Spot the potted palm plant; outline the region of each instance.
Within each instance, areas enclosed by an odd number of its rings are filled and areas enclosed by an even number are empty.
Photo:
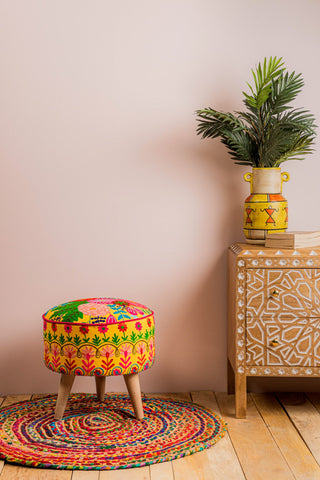
[[[198,123],[197,132],[203,138],[213,138],[220,137],[222,143],[227,147],[232,159],[239,165],[247,165],[252,167],[252,173],[247,173],[244,177],[251,185],[250,196],[245,200],[244,219],[244,229],[247,242],[252,243],[264,243],[267,232],[283,232],[287,229],[288,215],[287,203],[282,194],[282,182],[289,179],[288,173],[281,172],[280,165],[287,160],[301,159],[312,151],[311,147],[315,137],[315,128],[314,117],[309,111],[298,108],[293,108],[290,104],[297,96],[304,84],[302,74],[288,73],[281,58],[271,57],[264,59],[252,73],[254,82],[251,86],[248,82],[249,93],[243,92],[246,111],[232,113],[219,111],[209,108],[196,110]]]

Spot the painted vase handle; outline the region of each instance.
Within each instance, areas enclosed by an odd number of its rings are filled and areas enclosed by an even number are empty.
[[[288,182],[290,178],[290,176],[288,172],[282,172],[281,174],[281,178],[282,182]]]
[[[252,173],[248,172],[245,174],[244,175],[244,179],[245,181],[250,183],[250,193],[252,193]]]

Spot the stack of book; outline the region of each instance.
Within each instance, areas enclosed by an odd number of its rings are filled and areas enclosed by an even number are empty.
[[[300,248],[315,247],[320,246],[320,231],[312,231],[308,232],[297,232],[275,233],[268,233],[266,239],[265,243],[265,247],[274,248]]]

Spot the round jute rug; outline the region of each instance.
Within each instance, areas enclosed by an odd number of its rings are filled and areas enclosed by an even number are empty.
[[[208,409],[192,403],[159,398],[142,398],[145,417],[141,422],[135,419],[128,395],[108,394],[104,402],[99,402],[94,395],[74,394],[69,397],[68,405],[62,420],[54,422],[55,395],[33,400],[20,402],[0,410],[0,457],[10,462],[36,467],[63,469],[96,469],[101,470],[138,467],[171,460],[198,452],[215,444],[218,439],[222,437],[226,429],[224,422]]]

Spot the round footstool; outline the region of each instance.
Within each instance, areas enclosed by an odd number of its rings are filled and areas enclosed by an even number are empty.
[[[123,375],[133,407],[136,418],[143,419],[143,413],[138,373],[151,367],[154,361],[154,312],[144,305],[126,300],[110,298],[90,298],[65,303],[51,309],[43,315],[44,341],[44,358],[46,366],[53,371],[61,374],[61,378],[55,413],[55,419],[62,419],[75,376],[95,376],[97,395],[100,401],[104,400],[105,376]]]

